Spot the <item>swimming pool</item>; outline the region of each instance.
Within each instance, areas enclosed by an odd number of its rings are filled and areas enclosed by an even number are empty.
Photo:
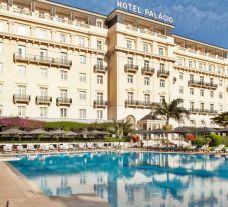
[[[169,207],[173,206],[192,207],[216,206],[223,207],[228,206],[228,157],[213,155],[170,154],[166,153],[143,153],[139,152],[129,153],[116,153],[107,152],[103,153],[64,154],[54,155],[38,155],[27,156],[18,161],[9,161],[13,166],[23,174],[39,186],[47,195],[52,196],[56,195],[61,196],[67,196],[72,194],[85,193],[95,193],[106,200],[113,207]]]

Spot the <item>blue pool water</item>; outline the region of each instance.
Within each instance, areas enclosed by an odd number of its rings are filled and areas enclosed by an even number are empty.
[[[39,186],[47,195],[52,196],[56,195],[61,196],[67,196],[72,194],[87,193],[95,193],[106,200],[113,207],[186,207],[228,207],[228,157],[211,155],[166,154],[154,153],[112,153],[90,153],[67,155],[68,154],[54,155],[40,155],[23,157],[20,161],[14,161],[10,162],[14,167]]]

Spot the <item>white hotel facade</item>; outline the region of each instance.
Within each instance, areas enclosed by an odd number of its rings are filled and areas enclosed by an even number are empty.
[[[71,120],[87,122],[126,119],[130,119],[136,128],[156,128],[159,121],[152,119],[150,124],[145,126],[147,119],[140,120],[150,113],[150,104],[159,102],[164,98],[168,101],[179,97],[184,99],[184,107],[191,111],[190,119],[172,125],[201,126],[214,127],[210,118],[228,109],[228,68],[227,49],[172,34],[173,25],[143,17],[126,11],[116,9],[107,16],[43,0],[0,0],[0,116],[18,116],[44,120]]]

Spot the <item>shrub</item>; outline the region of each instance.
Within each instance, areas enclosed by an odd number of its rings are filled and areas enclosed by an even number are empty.
[[[210,133],[212,134],[209,134],[208,136],[211,140],[210,146],[214,146],[212,147],[220,145],[222,141],[222,137],[220,135],[214,134]]]
[[[104,140],[104,142],[129,142],[130,140],[130,138],[128,137],[123,138],[111,137],[106,137]]]
[[[228,137],[222,137],[221,142],[221,144],[224,144],[227,148],[228,146]]]
[[[200,147],[206,144],[209,144],[211,141],[211,139],[207,137],[199,136],[197,136],[195,140],[194,139],[193,144],[199,146]]]
[[[186,139],[190,141],[193,141],[197,138],[192,134],[188,134],[185,136],[185,140]]]
[[[133,135],[132,138],[131,138],[134,143],[137,143],[140,139],[138,135]]]

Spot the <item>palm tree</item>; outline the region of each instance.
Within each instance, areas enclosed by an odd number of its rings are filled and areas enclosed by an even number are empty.
[[[129,135],[127,134],[133,131],[132,126],[132,124],[128,121],[130,120],[126,121],[122,120],[118,121],[114,120],[113,123],[114,132],[116,136],[116,137],[120,138],[124,138],[122,137]]]
[[[161,104],[157,104],[152,108],[154,108],[154,112],[153,112],[155,116],[160,116],[164,118],[166,122],[166,124],[165,128],[167,129],[171,127],[169,124],[170,119],[174,119],[174,120],[178,121],[182,120],[184,116],[188,118],[190,113],[188,110],[181,106],[179,105],[183,103],[183,99],[179,98],[173,100],[169,103],[166,102],[165,99],[163,99]]]
[[[219,125],[219,126],[226,127],[228,126],[228,112],[224,112],[220,114],[212,118],[211,118],[214,122],[215,123]]]

